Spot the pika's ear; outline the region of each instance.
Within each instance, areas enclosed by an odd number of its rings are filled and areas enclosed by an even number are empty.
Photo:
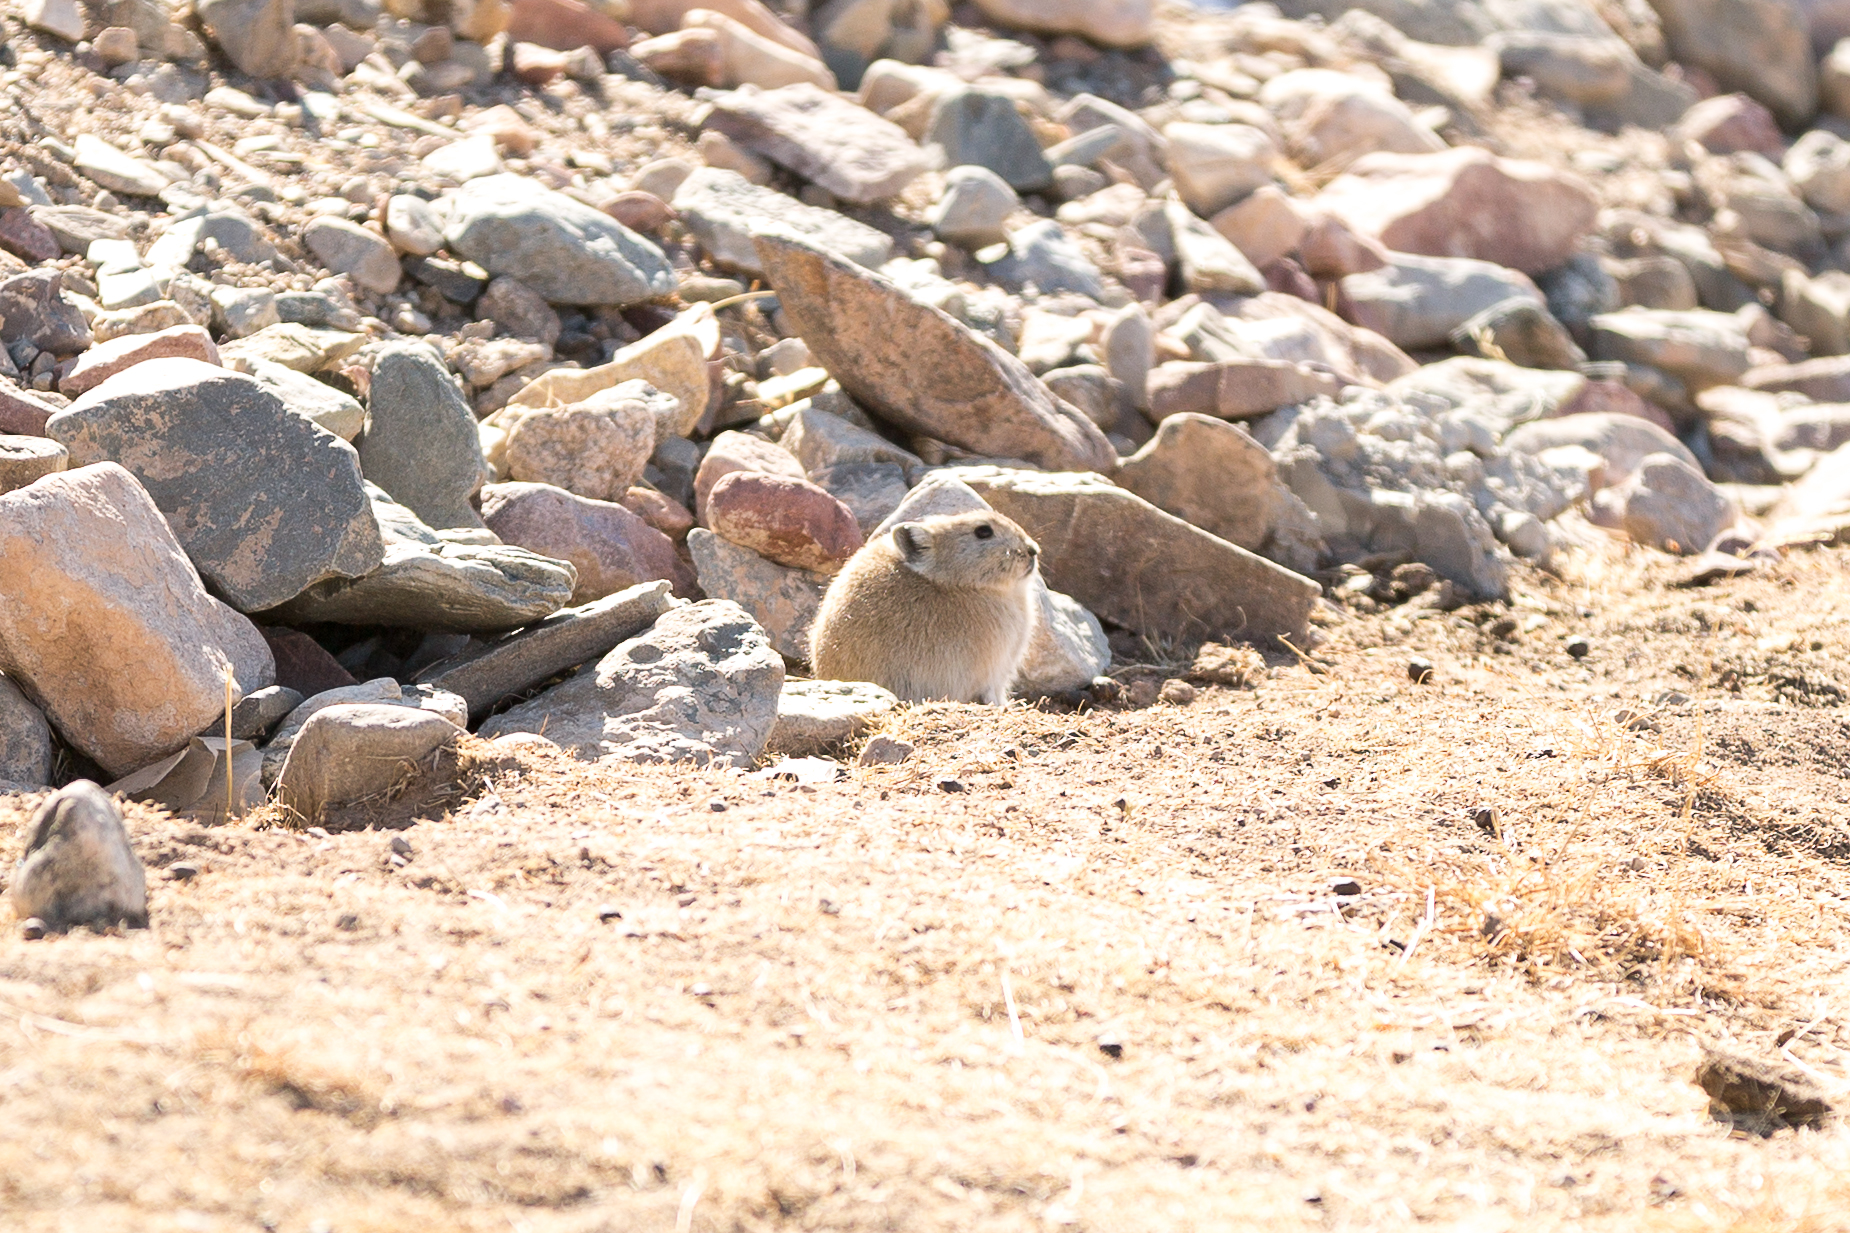
[[[893,526],[891,533],[895,545],[906,565],[913,565],[922,560],[929,548],[929,531],[919,523],[905,522]]]

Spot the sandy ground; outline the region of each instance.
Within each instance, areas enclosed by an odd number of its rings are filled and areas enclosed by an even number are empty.
[[[484,765],[452,807],[394,807],[375,829],[308,833],[244,824],[210,831],[136,807],[130,827],[150,871],[153,928],[117,936],[0,937],[0,1224],[11,1230],[375,1230],[1152,1229],[1850,1229],[1850,1138],[1834,1124],[1758,1137],[1714,1119],[1694,1076],[1704,1049],[1718,1046],[1796,1070],[1834,1098],[1850,1092],[1843,863],[1850,855],[1850,731],[1844,703],[1849,553],[1819,551],[1703,589],[1673,588],[1678,567],[1622,557],[1520,582],[1512,605],[1445,613],[1417,605],[1333,616],[1309,662],[1280,654],[1257,689],[1204,685],[1193,703],[1132,710],[913,708],[887,729],[918,746],[913,759],[807,787],[754,773],[514,762]],[[29,805],[0,812],[0,863],[11,870]],[[1122,670],[1127,682],[1187,673],[1173,666]]]

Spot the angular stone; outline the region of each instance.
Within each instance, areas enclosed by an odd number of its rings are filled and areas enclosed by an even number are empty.
[[[1154,438],[1122,463],[1116,481],[1149,503],[1239,547],[1256,552],[1262,547],[1287,497],[1271,455],[1245,429],[1208,416],[1184,413],[1163,419]]]
[[[77,135],[74,144],[76,169],[101,187],[117,193],[136,196],[156,196],[171,182],[170,177],[150,163],[131,157],[91,133]]]
[[[928,168],[928,157],[899,126],[846,99],[804,82],[762,91],[744,87],[715,97],[709,126],[747,148],[813,182],[843,200],[864,205],[897,194]]]
[[[247,360],[246,371],[249,376],[280,399],[291,412],[309,420],[340,439],[351,442],[358,437],[365,424],[366,411],[359,402],[325,382],[266,360]]]
[[[1170,171],[1183,204],[1203,218],[1212,217],[1273,180],[1273,168],[1281,157],[1276,145],[1264,131],[1242,124],[1207,125],[1182,122],[1166,125],[1163,134],[1168,143]]]
[[[513,732],[540,732],[582,760],[614,758],[638,762],[683,761],[745,767],[762,751],[774,726],[785,667],[759,627],[734,603],[710,600],[675,609],[661,616],[648,631],[627,640],[564,683],[487,721],[479,732],[486,740]]]
[[[480,718],[500,702],[524,692],[566,670],[604,655],[619,643],[644,631],[675,605],[666,580],[643,583],[580,606],[561,609],[533,625],[501,637],[473,640],[459,655],[437,663],[419,675],[419,681],[464,698],[471,718]]]
[[[1453,331],[1481,312],[1519,297],[1542,305],[1542,293],[1522,274],[1491,262],[1459,257],[1427,257],[1395,252],[1391,264],[1369,272],[1353,274],[1341,280],[1342,291],[1351,304],[1355,322],[1407,350],[1446,347]]]
[[[1287,147],[1299,164],[1306,167],[1343,166],[1366,154],[1381,152],[1416,154],[1445,150],[1445,142],[1426,125],[1421,124],[1407,104],[1396,98],[1387,83],[1329,69],[1309,68],[1284,72],[1264,84],[1258,100],[1283,126]]]
[[[696,519],[706,522],[706,502],[711,490],[720,479],[729,473],[743,471],[785,476],[800,480],[806,478],[803,466],[787,449],[747,433],[728,431],[716,436],[700,463],[693,482]]]
[[[509,399],[509,408],[563,406],[583,402],[596,393],[628,381],[640,380],[678,399],[682,407],[673,435],[683,436],[695,427],[708,402],[710,383],[707,361],[719,351],[720,331],[709,304],[698,304],[680,313],[674,321],[618,351],[608,363],[588,370],[556,369],[535,379]]]
[[[1242,200],[1216,213],[1210,221],[1212,226],[1238,249],[1255,267],[1262,267],[1296,250],[1310,229],[1310,222],[1296,201],[1275,185],[1265,183]]]
[[[385,230],[392,245],[398,252],[419,256],[427,256],[438,252],[443,247],[442,220],[430,203],[417,196],[400,193],[389,198],[385,209]]]
[[[860,737],[897,707],[899,701],[891,692],[873,683],[812,680],[786,680],[779,698],[776,721],[766,747],[768,753],[797,757],[823,756]]]
[[[1712,153],[1724,155],[1752,151],[1776,162],[1780,160],[1786,144],[1777,121],[1767,108],[1744,94],[1731,94],[1704,99],[1688,109],[1669,134],[1679,147],[1692,140]]]
[[[1654,6],[1672,55],[1678,62],[1707,71],[1723,89],[1744,91],[1768,106],[1782,123],[1796,128],[1811,118],[1818,105],[1818,85],[1805,6],[1790,0],[1659,0]]]
[[[218,352],[209,334],[202,327],[188,324],[152,333],[131,335],[92,346],[80,356],[77,363],[60,382],[60,392],[69,397],[78,397],[115,375],[148,360],[166,358],[190,358],[212,366],[218,366]]]
[[[1153,0],[977,0],[977,7],[988,17],[1001,25],[1048,34],[1074,34],[1109,47],[1136,48],[1149,42],[1154,33],[1155,5]]]
[[[323,215],[312,220],[303,231],[303,243],[325,267],[338,274],[348,274],[362,290],[376,294],[388,294],[397,288],[401,273],[397,252],[384,236],[345,219]]]
[[[575,570],[568,564],[509,546],[430,545],[394,542],[385,548],[383,565],[362,579],[319,583],[267,616],[291,624],[328,623],[382,626],[454,633],[498,633],[532,623],[565,606],[576,585]]]
[[[393,343],[383,346],[373,366],[366,425],[357,450],[365,477],[377,484],[434,528],[480,527],[481,521],[469,503],[488,475],[474,415],[443,363],[424,345],[413,343]]]
[[[1004,223],[1019,205],[1019,198],[1009,183],[993,171],[981,166],[955,166],[945,174],[945,192],[925,219],[941,239],[972,249],[1003,241],[1006,237]]]
[[[812,473],[812,481],[850,509],[863,532],[885,519],[904,499],[908,491],[907,470],[896,463],[847,463],[836,466],[821,468]]]
[[[1011,253],[1004,261],[991,267],[996,274],[1012,283],[1019,283],[1036,295],[1049,296],[1065,291],[1096,300],[1104,295],[1104,287],[1099,270],[1056,220],[1040,220],[1016,231],[1010,238]]]
[[[60,408],[38,398],[27,391],[15,388],[0,379],[0,433],[25,436],[42,436],[45,423]]]
[[[1151,636],[1183,638],[1226,634],[1266,642],[1281,634],[1301,642],[1319,589],[1316,584],[1166,513],[1102,477],[1080,473],[1046,474],[991,467],[958,467],[949,472],[972,488],[994,508],[1019,524],[1041,545],[1042,570],[1048,586],[1070,596],[1104,619]]]
[[[718,70],[716,84],[728,87],[754,86],[769,89],[803,84],[832,92],[836,85],[834,76],[822,60],[796,52],[777,41],[762,36],[748,26],[722,13],[697,9],[690,12],[680,34],[684,37],[698,33],[712,35]]]
[[[66,741],[118,777],[183,747],[193,734],[224,715],[226,674],[231,672],[237,695],[272,684],[274,668],[268,649],[249,620],[208,595],[159,511],[132,474],[112,462],[56,474],[0,499],[0,669],[38,704]]]
[[[670,397],[641,381],[629,381],[595,393],[582,402],[564,407],[530,409],[511,423],[506,449],[507,470],[513,479],[551,485],[596,501],[617,501],[640,479],[657,442],[657,410],[652,404]]]
[[[482,493],[482,515],[489,528],[505,543],[573,564],[578,578],[570,602],[578,605],[652,581],[667,580],[676,593],[691,599],[697,593],[694,573],[680,558],[671,539],[619,504],[588,499],[548,484],[514,483],[487,486]]]
[[[1694,455],[1664,428],[1635,416],[1605,412],[1588,412],[1535,421],[1518,426],[1505,437],[1504,446],[1512,453],[1541,454],[1549,450],[1573,445],[1601,459],[1604,467],[1591,478],[1595,487],[1613,486],[1634,475],[1646,457],[1660,454],[1674,457],[1693,467],[1698,465]]]
[[[739,470],[721,477],[707,492],[706,515],[709,528],[732,543],[751,549],[775,564],[827,574],[835,573],[863,543],[858,523],[851,509],[818,486],[802,479]]]
[[[491,321],[516,338],[537,342],[550,350],[558,340],[563,326],[558,315],[541,295],[516,278],[500,277],[490,283],[474,305],[477,320]]]
[[[247,612],[273,607],[323,579],[359,577],[379,565],[383,549],[361,481],[358,459],[350,446],[288,411],[281,401],[250,378],[192,359],[151,359],[108,379],[47,422],[46,433],[67,447],[76,466],[108,461],[122,464],[139,479],[199,571],[228,602]]]
[[[279,684],[249,694],[235,705],[232,716],[232,736],[234,740],[260,740],[305,700],[303,694]]]
[[[1530,274],[1541,274],[1562,264],[1594,222],[1597,206],[1593,193],[1583,181],[1539,162],[1499,158],[1478,147],[1463,146],[1432,154],[1368,154],[1357,160],[1316,198],[1313,207],[1333,215],[1364,235],[1374,237],[1395,252],[1482,260]]]
[[[0,281],[0,341],[10,345],[23,340],[57,356],[71,355],[91,345],[91,331],[79,309],[62,295],[62,274],[56,270],[35,270]]]
[[[294,5],[292,0],[200,0],[196,8],[199,19],[213,39],[240,71],[256,78],[277,78],[289,75],[298,64],[299,46],[295,31]]]
[[[53,760],[51,729],[42,711],[12,682],[0,675],[0,782],[36,787],[50,783]]]
[[[1242,252],[1213,227],[1179,202],[1170,202],[1164,207],[1165,219],[1183,284],[1191,291],[1205,293],[1256,294],[1266,289],[1265,279]]]
[[[45,476],[66,470],[69,462],[69,451],[60,443],[43,437],[0,435],[0,495],[26,486]]]
[[[1734,315],[1699,309],[1679,311],[1635,309],[1597,315],[1590,320],[1593,357],[1661,368],[1695,388],[1736,383],[1750,369],[1749,342],[1742,321]]]
[[[32,29],[51,34],[68,42],[75,43],[83,39],[87,31],[87,21],[83,10],[76,0],[27,0],[22,11],[25,22]]]
[[[1050,589],[1037,574],[1034,587],[1037,601],[1037,618],[1029,645],[1010,688],[1011,696],[1029,699],[1040,697],[1070,695],[1086,688],[1094,679],[1108,670],[1112,657],[1110,644],[1097,617],[1072,598]]]
[[[1463,354],[1474,353],[1526,367],[1571,370],[1586,362],[1586,356],[1563,325],[1550,314],[1546,307],[1524,296],[1510,299],[1477,313],[1452,331],[1451,344]]]
[[[284,322],[264,328],[254,335],[225,344],[220,349],[221,364],[242,371],[242,366],[250,361],[265,360],[304,373],[316,373],[326,371],[358,352],[368,341],[366,335],[334,329],[313,328],[301,324]]]
[[[1850,356],[1830,356],[1783,364],[1766,365],[1753,368],[1741,377],[1738,384],[1746,388],[1774,393],[1795,392],[1821,403],[1850,402]]]
[[[294,741],[276,784],[278,798],[288,807],[312,822],[328,807],[349,804],[386,794],[437,750],[456,741],[464,731],[445,717],[416,708],[383,704],[341,704],[315,713]]]
[[[906,431],[934,437],[982,455],[1023,459],[1048,468],[1107,470],[1115,465],[1115,453],[1101,431],[1076,409],[1055,399],[1019,360],[943,312],[916,302],[888,279],[810,247],[776,237],[760,237],[757,242],[768,280],[778,290],[781,309],[817,358],[860,405]]]
[[[774,190],[754,185],[733,171],[704,167],[685,179],[673,197],[674,208],[702,246],[722,266],[755,275],[763,273],[752,238],[761,234],[781,234],[800,238],[869,268],[877,268],[891,256],[893,243],[884,233],[832,211],[808,206]]]
[[[936,151],[943,167],[975,166],[988,169],[1019,192],[1040,192],[1052,186],[1053,169],[1033,131],[1007,94],[969,85],[940,94],[934,103],[923,141]]]
[[[63,253],[57,237],[42,223],[33,218],[28,210],[16,206],[0,210],[0,248],[17,256],[30,263],[48,262],[57,258]]]
[[[749,549],[732,543],[703,528],[695,528],[688,533],[687,544],[703,591],[712,598],[729,600],[748,611],[780,654],[797,663],[808,658],[808,635],[829,579],[827,575],[777,565]]]
[[[446,221],[444,236],[451,250],[494,274],[515,276],[554,304],[628,306],[674,293],[674,272],[658,247],[592,207],[545,188],[523,175],[495,175],[474,179],[443,199]]]
[[[435,149],[420,160],[422,169],[433,177],[458,183],[464,183],[495,175],[505,170],[494,134],[479,132]]]
[[[80,780],[52,795],[39,807],[30,824],[25,852],[9,888],[14,912],[20,920],[37,919],[56,932],[83,925],[101,928],[117,924],[144,929],[148,922],[145,871],[131,844],[120,811],[109,794],[92,781]]]
[[[508,40],[568,52],[587,45],[603,55],[629,47],[629,34],[622,21],[578,0],[513,0],[507,30]]]
[[[332,655],[306,634],[277,626],[260,626],[259,630],[272,653],[276,665],[277,685],[308,697],[334,689],[352,686],[359,683]]]
[[[1321,395],[1335,395],[1345,383],[1334,375],[1292,361],[1257,359],[1205,363],[1184,361],[1167,362],[1152,369],[1148,383],[1148,416],[1158,423],[1178,414],[1199,413],[1230,419],[1245,419],[1265,415],[1281,407],[1295,405]]]
[[[1637,471],[1622,486],[1596,494],[1593,514],[1597,522],[1603,506],[1614,508],[1621,527],[1634,542],[1685,556],[1702,551],[1738,518],[1738,510],[1695,465],[1671,454],[1651,454],[1642,460]]]

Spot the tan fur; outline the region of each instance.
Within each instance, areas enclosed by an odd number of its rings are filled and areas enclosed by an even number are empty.
[[[982,511],[902,523],[865,544],[830,584],[811,632],[811,659],[818,679],[873,681],[907,701],[945,700],[1002,704],[1029,644],[1033,621],[1033,579],[1040,549],[1014,522],[994,512]],[[977,537],[983,527],[990,529],[989,538]]]

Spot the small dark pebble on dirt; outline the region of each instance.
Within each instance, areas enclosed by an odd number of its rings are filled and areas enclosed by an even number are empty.
[[[1576,635],[1566,640],[1565,649],[1568,655],[1575,659],[1583,659],[1589,654],[1591,647],[1589,640],[1583,636]]]
[[[960,781],[954,778],[945,778],[939,780],[937,785],[941,791],[948,793],[960,793],[966,790],[965,785]]]
[[[726,802],[722,799],[718,798],[714,798],[708,802],[708,808],[710,812],[725,812],[728,807]]]
[[[168,866],[167,875],[173,881],[189,881],[199,873],[199,868],[195,865],[189,863],[181,862]]]
[[[1423,684],[1427,683],[1432,679],[1434,672],[1434,666],[1430,660],[1417,656],[1409,659],[1407,666],[1407,672],[1410,679],[1416,683]]]
[[[27,940],[37,940],[43,938],[47,931],[47,926],[41,918],[31,917],[21,922],[21,934]]]
[[[358,915],[353,913],[343,913],[336,919],[336,927],[342,931],[352,932],[358,929],[360,925],[360,919]]]
[[[1494,837],[1500,835],[1500,812],[1495,806],[1479,805],[1471,810],[1472,821],[1481,832]]]
[[[1124,1045],[1121,1039],[1113,1033],[1107,1032],[1099,1035],[1096,1041],[1098,1049],[1107,1056],[1117,1060],[1123,1056]]]
[[[606,922],[616,919],[621,919],[622,911],[614,905],[607,904],[597,908],[597,916],[600,922]]]
[[[1363,892],[1363,888],[1360,882],[1353,878],[1339,878],[1330,883],[1329,889],[1332,894],[1340,897],[1353,896],[1360,896]]]
[[[390,841],[390,848],[391,852],[402,857],[408,858],[412,856],[413,850],[410,842],[401,836],[394,835]]]

